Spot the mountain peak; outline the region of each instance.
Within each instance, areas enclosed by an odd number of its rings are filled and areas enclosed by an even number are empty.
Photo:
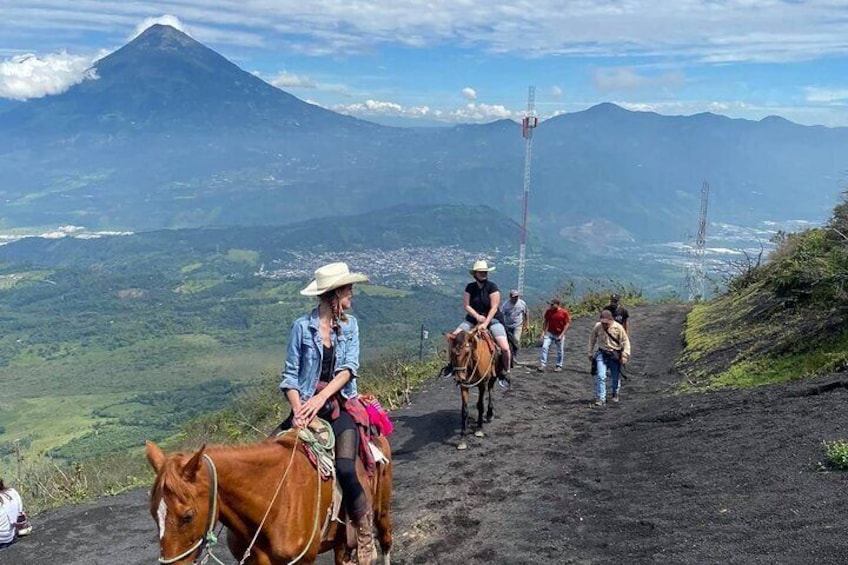
[[[363,127],[366,123],[304,102],[240,68],[218,53],[171,26],[156,24],[146,29],[129,43],[94,63],[97,79],[84,81],[62,94],[33,101],[19,112],[15,109],[3,112],[0,127],[30,127],[37,124],[53,134],[86,131],[113,134],[120,132],[145,130],[160,133],[192,131],[235,131],[248,132],[330,127]]]
[[[166,49],[183,48],[202,45],[183,32],[169,25],[161,24],[154,24],[146,29],[128,44],[147,48],[162,49]]]
[[[221,55],[193,39],[184,33],[168,25],[155,24],[144,31],[130,42],[111,54],[95,63],[95,67],[101,76],[107,76],[111,72],[116,71],[122,74],[135,74],[138,79],[152,71],[157,75],[188,71],[192,67],[205,69],[226,75],[239,72],[243,72]]]
[[[775,115],[769,115],[759,120],[761,124],[780,125],[780,126],[789,125],[798,125],[783,117]]]
[[[598,115],[603,114],[611,115],[625,113],[632,113],[628,110],[611,102],[604,102],[595,105],[585,110],[585,112]]]

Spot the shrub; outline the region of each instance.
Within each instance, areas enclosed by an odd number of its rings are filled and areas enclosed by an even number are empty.
[[[844,440],[836,440],[832,441],[824,441],[823,444],[828,461],[831,466],[837,469],[844,470],[848,470],[848,441]]]
[[[840,239],[844,242],[847,237],[848,239],[848,190],[843,192],[842,202],[835,207],[831,218],[828,225],[835,232],[830,236]]]

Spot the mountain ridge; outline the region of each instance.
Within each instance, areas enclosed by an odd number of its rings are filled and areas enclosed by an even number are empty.
[[[0,196],[6,204],[0,212],[0,228],[71,224],[97,229],[140,231],[214,225],[254,225],[292,223],[313,218],[364,213],[399,204],[484,204],[514,219],[520,218],[525,149],[518,124],[509,120],[435,128],[402,128],[382,126],[314,106],[270,85],[174,29],[156,25],[99,62],[99,79],[83,82],[63,94],[20,103],[0,115]],[[604,103],[543,121],[534,133],[529,229],[551,238],[554,244],[567,245],[575,227],[597,219],[615,223],[643,242],[677,240],[697,225],[700,187],[706,179],[712,186],[710,220],[749,226],[760,222],[792,219],[823,220],[836,201],[848,151],[848,129],[801,126],[781,119],[737,120],[706,112],[692,116],[665,116]]]

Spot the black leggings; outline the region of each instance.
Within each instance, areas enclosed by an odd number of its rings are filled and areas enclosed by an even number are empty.
[[[359,431],[351,415],[342,409],[340,416],[331,423],[336,439],[336,454],[335,458],[337,475],[343,491],[345,506],[349,516],[356,522],[368,511],[366,494],[356,474],[355,465],[359,453],[360,441]]]

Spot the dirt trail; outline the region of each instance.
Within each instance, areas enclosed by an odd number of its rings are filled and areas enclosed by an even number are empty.
[[[395,413],[395,563],[486,563],[583,564],[644,563],[833,564],[846,562],[848,515],[848,474],[819,471],[822,440],[848,437],[848,383],[843,375],[748,391],[673,396],[678,377],[670,369],[678,353],[685,308],[674,306],[632,308],[634,356],[621,392],[622,402],[600,410],[589,407],[592,388],[585,348],[591,321],[577,320],[566,339],[566,371],[540,374],[525,368],[517,368],[512,391],[496,395],[495,419],[484,438],[470,438],[468,451],[456,451],[459,393],[450,381],[434,380],[406,408]],[[68,565],[154,564],[158,553],[154,525],[147,512],[144,490],[36,516],[34,533],[0,554],[0,565],[53,563]],[[521,352],[520,360],[535,363],[538,349]],[[233,564],[223,547],[217,556]]]

